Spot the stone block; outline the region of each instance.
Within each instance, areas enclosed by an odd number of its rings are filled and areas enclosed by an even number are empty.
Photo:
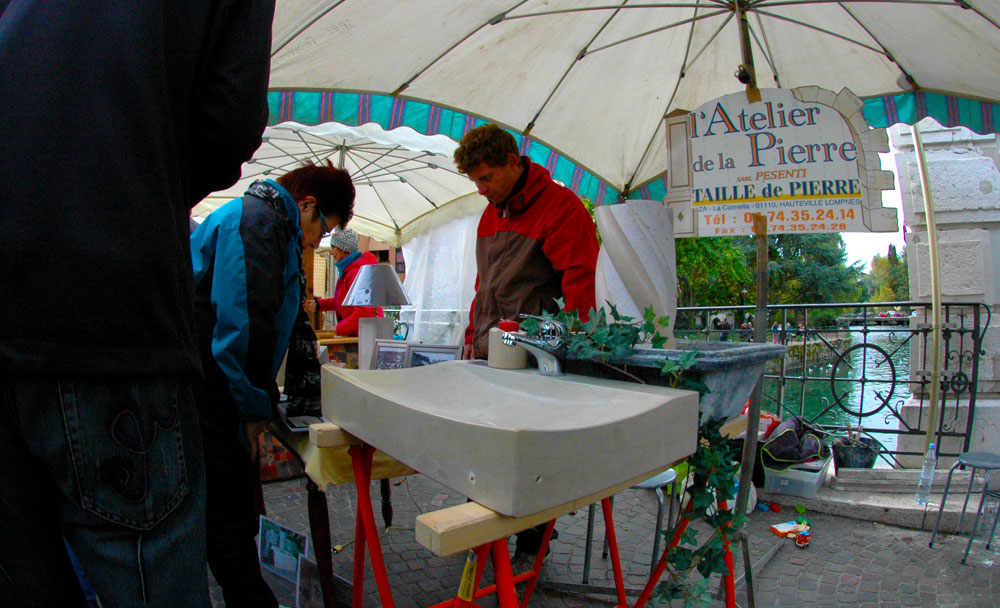
[[[938,249],[940,289],[942,298],[972,301],[997,302],[997,292],[995,258],[992,242],[992,231],[976,229],[962,230],[946,230],[938,232]],[[913,243],[910,258],[910,267],[915,277],[911,276],[911,293],[919,298],[930,298],[932,293],[930,250],[926,235],[922,233]]]
[[[997,221],[997,212],[1000,208],[1000,173],[993,158],[974,154],[962,155],[950,155],[945,158],[928,159],[928,169],[936,222],[940,225],[973,221]],[[925,225],[924,200],[915,157],[911,154],[898,159],[900,186],[908,222],[912,226]]]

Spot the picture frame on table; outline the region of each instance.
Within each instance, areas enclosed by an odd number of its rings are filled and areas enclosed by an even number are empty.
[[[453,360],[461,359],[462,353],[462,345],[420,344],[412,344],[409,350],[408,367],[418,367]]]
[[[409,348],[411,343],[404,341],[389,339],[377,339],[373,350],[371,363],[368,369],[377,370],[402,369],[409,366]]]

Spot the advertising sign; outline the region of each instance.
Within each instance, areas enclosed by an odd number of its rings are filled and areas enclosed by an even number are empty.
[[[686,225],[677,236],[719,236],[752,234],[753,216],[759,213],[767,217],[769,234],[792,233],[857,232],[896,230],[894,210],[881,208],[881,190],[892,187],[892,174],[879,170],[878,152],[888,148],[884,130],[870,130],[860,114],[861,102],[845,89],[839,96],[812,86],[808,91],[784,89],[762,89],[760,101],[750,102],[744,92],[713,99],[686,115],[667,120],[667,136],[674,172],[665,202]],[[853,112],[845,116],[843,109]]]
[[[844,120],[832,107],[798,102],[788,90],[770,90],[766,100],[749,104],[746,94],[739,93],[723,97],[701,106],[693,113],[691,141],[693,178],[692,199],[701,235],[750,234],[754,212],[767,215],[769,233],[798,232],[834,232],[863,230],[861,207],[865,194],[858,170],[858,149]]]

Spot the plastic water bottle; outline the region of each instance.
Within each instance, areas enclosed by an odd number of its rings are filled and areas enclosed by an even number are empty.
[[[930,443],[923,463],[915,497],[917,504],[922,505],[927,504],[929,498],[935,470],[936,468],[936,447],[935,443]]]

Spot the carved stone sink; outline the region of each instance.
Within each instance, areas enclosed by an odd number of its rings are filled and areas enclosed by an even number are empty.
[[[782,345],[694,340],[678,340],[676,349],[635,348],[631,356],[623,358],[609,358],[606,362],[624,370],[650,384],[664,384],[667,380],[658,372],[665,359],[679,361],[684,352],[693,351],[697,353],[695,363],[686,373],[702,381],[710,391],[701,397],[700,410],[708,418],[729,418],[740,414],[756,383],[762,377],[767,361],[783,357],[788,347]],[[570,357],[564,368],[570,373],[611,378],[626,378],[624,374],[601,364]]]
[[[662,468],[693,453],[697,442],[698,393],[655,386],[583,376],[542,377],[535,369],[507,370],[488,368],[483,361],[453,361],[411,369],[363,371],[324,366],[322,375],[323,415],[357,437],[450,488],[502,514],[513,516],[527,515],[577,499]]]

